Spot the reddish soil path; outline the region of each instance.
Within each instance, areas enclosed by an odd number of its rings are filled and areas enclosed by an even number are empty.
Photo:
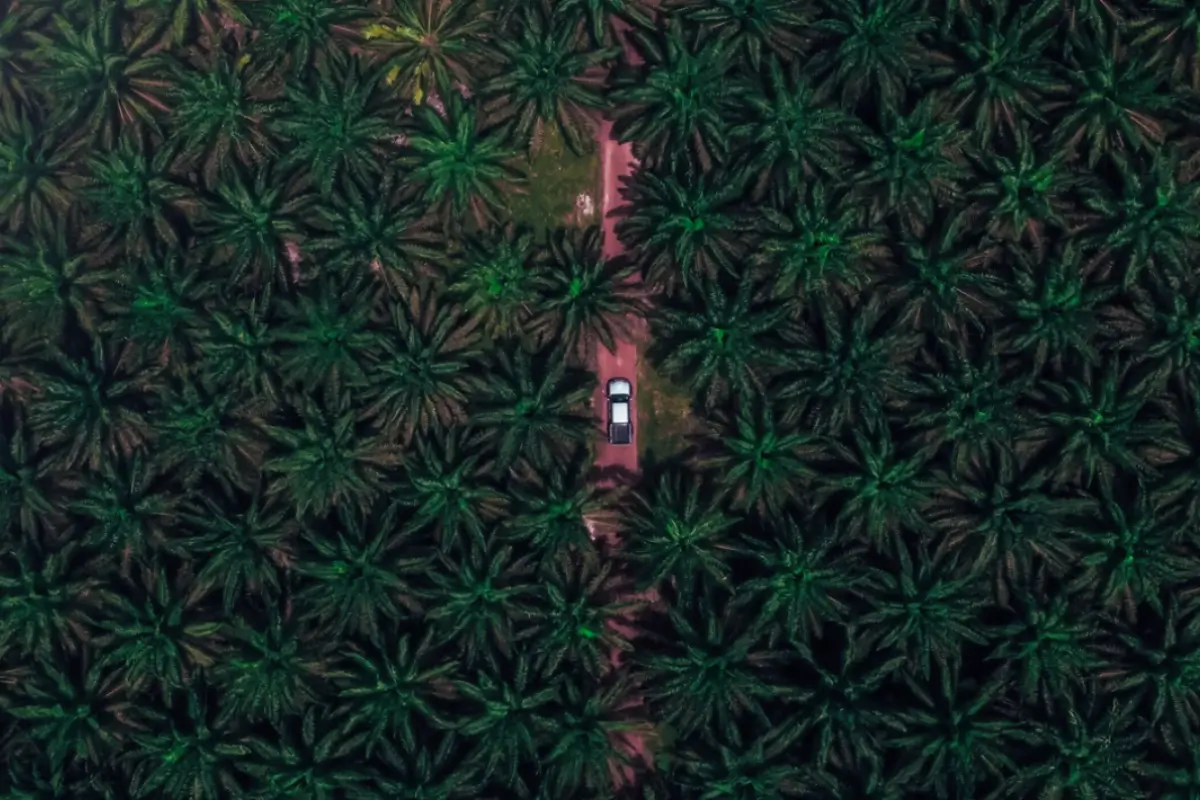
[[[630,479],[638,473],[638,435],[640,424],[636,414],[638,390],[637,379],[639,354],[637,342],[630,338],[617,338],[615,351],[610,351],[602,345],[596,345],[594,355],[595,371],[598,381],[592,404],[606,433],[607,409],[605,389],[609,380],[616,378],[628,379],[633,387],[632,413],[633,417],[633,435],[629,445],[609,445],[606,435],[598,445],[595,465],[602,475],[601,484],[612,484],[612,472],[625,472]],[[615,220],[609,218],[609,212],[620,203],[618,191],[620,175],[631,175],[636,166],[630,144],[621,145],[613,140],[611,134],[612,123],[606,120],[599,127],[598,135],[603,176],[600,210],[602,225],[604,259],[612,259],[622,254],[622,246],[614,231]],[[643,326],[643,321],[630,319],[630,331],[639,332]]]
[[[617,338],[615,352],[599,344],[594,347],[594,368],[599,383],[592,402],[605,434],[598,445],[595,462],[599,486],[631,485],[639,474],[638,445],[640,422],[637,416],[639,346],[645,339],[646,325],[643,319],[631,317],[628,321],[629,336]],[[637,166],[630,143],[620,144],[612,137],[612,123],[604,119],[598,127],[597,137],[601,155],[602,187],[599,209],[602,229],[602,253],[605,259],[613,259],[623,254],[623,248],[615,233],[615,221],[608,214],[621,203],[619,192],[621,176],[632,175]],[[623,377],[631,382],[633,395],[631,407],[633,424],[632,441],[627,445],[610,445],[607,440],[607,408],[605,390],[608,380]],[[647,741],[653,736],[651,726],[620,735],[618,747],[649,769],[653,764],[653,755]],[[635,785],[637,771],[633,766],[613,763],[611,769],[616,790]],[[636,627],[631,620],[611,623],[625,639],[637,636]],[[657,597],[651,592],[627,598],[632,601],[643,600],[653,602]],[[611,656],[613,667],[619,668],[624,654],[615,649]],[[644,703],[639,692],[629,698],[629,707],[636,708]],[[622,36],[627,54],[637,58]],[[610,533],[610,540],[616,545],[616,537]]]

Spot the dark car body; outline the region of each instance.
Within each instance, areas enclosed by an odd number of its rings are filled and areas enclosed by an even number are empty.
[[[632,442],[632,385],[629,380],[622,378],[615,378],[608,381],[606,388],[608,415],[608,441],[615,445],[626,445]]]

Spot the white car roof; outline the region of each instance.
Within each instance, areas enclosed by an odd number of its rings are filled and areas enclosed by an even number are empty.
[[[612,415],[611,422],[617,424],[627,424],[630,420],[630,410],[629,403],[625,401],[619,401],[612,404]]]
[[[617,378],[609,381],[608,386],[608,393],[611,395],[631,395],[631,384],[628,380]]]

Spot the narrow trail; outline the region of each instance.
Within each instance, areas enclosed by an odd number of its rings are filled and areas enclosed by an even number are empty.
[[[642,422],[637,416],[638,398],[638,370],[641,348],[647,338],[647,327],[644,318],[631,317],[627,320],[628,336],[617,336],[615,351],[598,344],[592,347],[597,386],[593,399],[593,407],[603,427],[607,422],[605,387],[612,378],[628,379],[633,387],[633,422],[632,439],[629,445],[612,445],[607,442],[606,430],[599,443],[594,463],[599,487],[629,486],[635,483],[640,472],[638,453],[639,430]],[[616,221],[609,214],[622,203],[619,192],[622,176],[631,176],[638,167],[630,143],[620,144],[613,136],[611,120],[602,120],[597,128],[597,141],[601,156],[602,186],[599,208],[602,230],[602,254],[606,261],[621,256],[625,250],[615,232]],[[623,735],[618,745],[628,755],[648,768],[653,767],[653,756],[648,740],[650,731],[640,730]],[[614,764],[611,768],[616,789],[635,785],[637,772],[634,766]],[[637,633],[633,619],[609,622],[625,639],[632,639]],[[657,596],[652,590],[627,599],[654,602]],[[610,657],[614,669],[619,667],[625,654],[615,648]],[[635,62],[639,60],[624,36],[620,36],[628,57]],[[629,706],[635,708],[643,704],[642,696],[636,694],[629,698]],[[610,545],[617,546],[620,539],[612,532],[606,532]],[[641,281],[636,274],[630,281]]]

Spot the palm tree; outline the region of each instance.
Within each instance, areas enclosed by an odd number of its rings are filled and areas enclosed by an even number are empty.
[[[61,217],[47,227],[32,227],[28,233],[6,237],[0,245],[0,253],[5,265],[0,275],[0,308],[4,313],[2,328],[15,337],[28,337],[43,344],[67,342],[81,331],[95,332],[101,315],[101,304],[115,294],[119,284],[117,271],[98,264],[73,236],[74,228]]]
[[[594,150],[595,111],[606,105],[602,91],[603,63],[613,60],[621,52],[619,47],[594,48],[586,41],[586,35],[579,27],[552,16],[545,5],[526,2],[510,24],[512,33],[496,39],[495,46],[499,57],[495,74],[481,86],[482,110],[489,123],[503,125],[511,142],[525,144],[537,140],[544,126],[553,125],[569,149],[578,155]]]
[[[842,291],[857,291],[866,287],[891,255],[882,226],[862,223],[861,210],[847,191],[830,191],[828,182],[817,180],[791,193],[780,190],[780,206],[788,210],[786,214],[768,205],[756,209],[762,216],[759,238],[750,257],[751,262],[769,284],[771,296],[798,312],[813,299]]]
[[[908,672],[929,680],[934,664],[942,670],[956,670],[961,666],[964,649],[971,645],[986,645],[988,641],[979,630],[980,616],[987,599],[980,573],[957,571],[954,556],[931,556],[924,546],[913,547],[897,545],[898,563],[887,570],[873,570],[872,587],[866,599],[866,612],[859,615],[857,621],[864,631],[875,634],[877,646],[902,652],[913,666]],[[916,549],[915,560],[909,549]]]
[[[543,746],[538,760],[546,766],[546,776],[542,784],[545,795],[556,797],[610,797],[613,790],[613,766],[629,766],[632,760],[627,751],[631,736],[645,733],[650,726],[637,719],[634,704],[629,700],[630,682],[620,677],[602,682],[592,676],[578,677],[572,675],[559,682],[558,714],[551,732],[551,743]]]
[[[494,479],[492,452],[480,435],[465,433],[463,428],[454,428],[442,436],[419,436],[405,464],[405,482],[395,496],[396,502],[413,509],[404,525],[406,532],[431,531],[441,551],[445,552],[484,543],[488,529],[506,514],[508,500]]]
[[[817,786],[816,775],[795,758],[797,742],[803,732],[799,725],[790,725],[744,734],[737,727],[715,732],[687,745],[679,755],[679,781],[691,791],[685,796],[711,798],[718,800],[751,800],[764,797],[790,798],[800,797]]]
[[[134,453],[131,457],[105,460],[96,472],[82,479],[72,479],[67,486],[79,490],[81,497],[70,505],[70,511],[81,520],[83,540],[87,545],[114,554],[121,554],[124,569],[129,567],[131,557],[142,560],[165,547],[170,539],[168,533],[182,499],[173,489],[171,478],[158,464],[139,453]]]
[[[1030,362],[1030,374],[1039,374],[1047,364],[1059,368],[1066,359],[1098,364],[1097,335],[1102,332],[1102,312],[1120,288],[1101,280],[1096,270],[1095,260],[1089,257],[1075,239],[1067,239],[1064,244],[1040,251],[1014,246],[1005,247],[999,267],[1004,289],[999,292],[1003,310],[996,339],[1001,352],[1024,358]]]
[[[1180,180],[1180,158],[1177,152],[1159,150],[1148,165],[1135,158],[1114,157],[1122,188],[1121,195],[1098,189],[1087,191],[1085,203],[1088,208],[1104,217],[1105,225],[1082,236],[1086,245],[1099,251],[1098,256],[1119,265],[1122,287],[1127,288],[1138,282],[1143,273],[1152,269],[1156,276],[1184,276],[1188,274],[1187,266],[1196,255],[1194,243],[1200,230],[1200,188]]]
[[[552,741],[553,723],[550,717],[558,692],[555,686],[547,684],[544,676],[524,652],[502,662],[478,668],[456,684],[460,696],[470,705],[465,709],[458,729],[471,745],[470,762],[480,765],[481,776],[491,780],[518,796],[530,796],[524,779],[522,765],[538,761],[540,745]]]
[[[389,486],[389,473],[400,461],[399,447],[387,441],[382,435],[365,430],[358,422],[347,392],[342,392],[319,402],[304,396],[296,398],[299,426],[265,425],[264,431],[276,445],[262,469],[269,475],[278,474],[282,478],[268,486],[275,494],[285,493],[294,505],[297,518],[311,512],[320,517],[336,506],[347,505],[366,509]]]
[[[211,248],[217,264],[224,271],[230,290],[247,286],[262,290],[268,298],[273,282],[288,288],[292,283],[286,244],[301,237],[314,195],[303,190],[300,175],[284,171],[276,160],[250,169],[228,159],[222,163],[226,170],[199,225],[198,244],[204,248]]]
[[[510,514],[496,534],[515,545],[535,551],[548,563],[564,552],[585,552],[593,548],[593,539],[613,532],[620,526],[621,514],[616,505],[616,492],[598,487],[587,475],[592,461],[590,453],[581,452],[578,458],[565,469],[554,468],[546,471],[529,471],[508,484],[506,492],[512,499]]]
[[[277,404],[282,394],[281,377],[276,372],[271,354],[271,343],[269,327],[260,310],[259,302],[255,299],[247,303],[219,306],[210,313],[198,344],[199,357],[195,370],[208,386],[224,388],[228,392],[242,393]]]
[[[865,134],[861,122],[828,99],[828,91],[813,88],[797,58],[784,63],[773,56],[767,58],[764,70],[756,70],[749,82],[740,115],[743,119],[730,127],[728,135],[736,150],[743,155],[737,169],[757,174],[753,197],[760,199],[770,190],[774,195],[801,191],[813,179],[836,179],[850,167],[857,148],[854,140]]]
[[[769,666],[779,658],[764,646],[762,635],[747,623],[727,600],[720,601],[706,593],[668,608],[663,630],[646,630],[647,645],[632,658],[642,679],[651,717],[661,724],[670,725],[682,739],[707,729],[714,733],[731,730],[744,720],[768,724],[765,701],[772,696],[780,700],[769,678]]]
[[[155,459],[185,487],[191,488],[209,478],[227,485],[239,485],[262,464],[268,444],[259,429],[259,422],[270,409],[264,402],[235,394],[219,392],[201,382],[184,381],[172,387],[155,419]]]
[[[1011,620],[999,626],[989,637],[994,645],[988,659],[1012,665],[1018,679],[1017,690],[1022,702],[1052,708],[1063,702],[1079,689],[1086,687],[1105,664],[1097,647],[1100,637],[1100,621],[1094,609],[1061,593],[1046,594],[1044,570],[1038,572],[1027,588],[1013,594]]]
[[[444,296],[430,284],[424,283],[413,288],[397,302],[389,304],[391,326],[379,338],[380,352],[355,388],[362,391],[363,418],[372,421],[383,430],[407,443],[416,435],[449,430],[453,426],[466,422],[469,399],[478,388],[479,380],[473,369],[483,355],[481,334],[474,320],[458,305],[446,302]]]
[[[302,526],[299,549],[294,568],[300,578],[294,596],[300,623],[311,622],[337,641],[349,634],[360,636],[377,645],[381,642],[384,630],[419,612],[420,577],[425,574],[431,562],[431,555],[409,549],[397,552],[405,542],[398,534],[399,526],[395,504],[382,503],[383,513],[365,515],[342,504],[327,518]]]
[[[180,236],[188,224],[187,206],[194,205],[187,186],[170,174],[175,154],[170,147],[164,146],[152,151],[147,140],[138,141],[131,134],[120,138],[113,149],[96,153],[89,161],[89,173],[79,194],[89,214],[102,224],[95,243],[101,251],[118,247],[128,255],[146,256],[156,245],[170,247],[179,246]]]
[[[362,744],[368,759],[377,751],[385,752],[397,746],[408,752],[418,751],[427,733],[450,729],[449,712],[453,709],[447,702],[453,691],[453,683],[461,671],[456,661],[444,659],[444,651],[433,635],[433,628],[428,628],[419,638],[407,633],[386,636],[379,644],[350,650],[346,655],[347,669],[338,682],[337,696],[343,703],[339,708],[340,724],[346,732],[367,734]]]
[[[170,63],[171,84],[165,96],[171,108],[166,140],[180,153],[180,167],[197,169],[207,188],[213,190],[219,186],[222,166],[231,156],[248,167],[275,153],[275,145],[264,122],[273,94],[267,88],[271,73],[243,56],[228,40],[223,39],[205,55],[190,54],[188,60]]]
[[[568,368],[563,352],[559,349],[535,353],[515,343],[497,352],[495,376],[484,383],[478,396],[477,406],[471,415],[470,424],[485,432],[487,438],[496,448],[498,468],[504,469],[521,461],[537,469],[549,469],[551,465],[566,463],[575,449],[586,445],[595,435],[595,424],[591,411],[584,411],[592,396],[595,380],[593,373]]]
[[[41,658],[32,665],[32,674],[18,684],[7,702],[6,715],[15,720],[16,758],[22,760],[22,751],[43,751],[52,771],[60,775],[72,768],[95,769],[120,753],[123,741],[132,733],[146,730],[150,716],[144,707],[136,702],[123,685],[120,669],[107,669],[100,665],[92,649],[84,647],[78,658],[65,663]]]
[[[154,30],[160,44],[167,46],[183,47],[194,42],[199,35],[214,33],[214,27],[220,25],[226,20],[244,25],[249,22],[234,0],[128,0],[123,7],[135,13],[135,18]]]
[[[32,428],[28,425],[26,412],[18,407],[6,407],[0,402],[0,537],[19,533],[30,537],[41,531],[60,530],[61,515],[56,503],[55,471],[48,466],[47,453],[36,446]]]
[[[413,746],[398,746],[393,739],[382,739],[379,746],[375,782],[384,796],[402,797],[406,794],[424,793],[429,800],[466,800],[480,796],[479,768],[469,760],[469,746],[463,742],[465,738],[454,731],[425,730],[414,741]]]
[[[664,11],[671,17],[680,19],[689,26],[695,25],[731,45],[733,52],[740,52],[754,70],[759,70],[764,56],[772,56],[789,62],[799,56],[803,49],[805,29],[812,23],[812,10],[802,3],[797,3],[792,0],[716,0],[715,4],[703,0],[668,0]]]
[[[214,724],[216,703],[209,685],[198,680],[185,689],[172,693],[162,717],[146,731],[134,732],[130,737],[132,746],[123,760],[130,765],[130,789],[134,797],[192,798],[196,800],[217,800],[230,794],[237,796],[247,788],[252,751],[245,735],[228,726]]]
[[[936,208],[960,199],[972,175],[963,152],[969,135],[953,117],[936,107],[931,95],[927,95],[906,115],[897,114],[883,117],[878,136],[873,135],[863,141],[868,163],[853,177],[860,195],[866,203],[870,220],[876,222],[890,218],[898,221],[910,231],[918,232],[934,220]]]
[[[999,133],[1007,144],[1022,137],[1020,120],[1046,124],[1042,111],[1049,99],[1057,99],[1065,86],[1048,51],[1054,42],[1056,30],[1044,24],[1044,16],[1029,5],[1004,3],[995,7],[992,14],[963,13],[957,21],[954,36],[943,36],[944,48],[922,79],[964,118],[970,121],[980,150],[986,152],[993,149],[993,141]]]
[[[323,197],[329,197],[337,180],[350,179],[359,185],[372,186],[378,181],[386,151],[383,144],[395,137],[400,115],[400,105],[383,85],[383,75],[378,66],[366,66],[360,57],[332,49],[319,61],[312,72],[290,82],[267,122],[267,127],[279,140],[282,153],[278,161],[284,169],[301,168],[308,172],[311,180]]]
[[[1069,791],[1076,797],[1116,798],[1142,795],[1146,788],[1137,780],[1135,766],[1139,762],[1148,733],[1135,717],[1136,707],[1118,700],[1092,696],[1079,700],[1068,694],[1064,709],[1051,721],[1034,734],[1037,746],[1031,749],[1030,758],[1011,779],[1010,790],[1019,797],[1051,796]]]
[[[649,350],[649,357],[669,377],[687,386],[706,408],[713,408],[731,398],[749,398],[764,391],[770,376],[782,366],[777,331],[788,311],[782,305],[755,300],[756,288],[752,280],[746,279],[740,282],[732,296],[714,285],[700,291],[685,304],[660,309],[651,319],[652,334],[656,342]]]
[[[0,58],[4,63],[4,68],[0,75],[0,119],[13,119],[19,107],[37,106],[36,102],[31,102],[31,95],[36,100],[37,83],[30,80],[30,54],[25,38],[26,32],[42,24],[53,9],[47,7],[22,3],[17,0],[3,0],[0,4]]]
[[[414,109],[415,125],[404,146],[398,163],[410,170],[409,175],[424,187],[422,199],[440,215],[448,231],[465,226],[468,216],[480,228],[496,221],[499,210],[503,207],[502,186],[518,186],[525,181],[525,174],[516,166],[520,152],[509,145],[502,131],[480,124],[475,103],[467,104],[457,92],[451,92],[444,116],[426,104]]]
[[[285,800],[296,797],[319,797],[350,796],[366,790],[370,777],[359,754],[364,734],[349,734],[330,723],[331,711],[311,704],[301,714],[272,722],[270,736],[249,738],[248,743],[254,755],[250,770],[253,777],[252,796],[266,800]]]
[[[1141,716],[1152,725],[1167,724],[1181,737],[1189,737],[1200,716],[1200,702],[1189,679],[1200,667],[1200,618],[1195,597],[1185,598],[1173,594],[1168,597],[1165,607],[1150,615],[1142,627],[1119,630],[1115,643],[1104,648],[1113,668],[1104,675],[1104,690],[1111,694],[1131,692],[1140,705]]]
[[[229,484],[216,491],[189,498],[182,507],[180,518],[185,526],[184,533],[172,541],[171,548],[198,562],[199,566],[195,579],[195,592],[200,593],[220,591],[224,613],[231,616],[242,598],[253,595],[271,603],[278,599],[283,589],[280,573],[296,561],[295,544],[300,528],[290,506],[280,500],[280,493],[271,491],[261,480],[251,485]]]
[[[932,334],[940,341],[964,340],[968,330],[983,332],[998,313],[996,297],[1003,285],[987,267],[997,259],[998,248],[987,242],[980,243],[966,231],[960,221],[932,223],[920,237],[907,232],[901,234],[891,267],[876,287],[898,311],[896,324]]]
[[[883,116],[900,111],[907,93],[907,84],[927,67],[929,55],[922,42],[922,35],[933,27],[934,22],[914,0],[835,0],[825,4],[826,15],[812,25],[817,36],[816,50],[806,68],[821,76],[825,84],[838,92],[844,108],[853,109],[863,101],[873,101]]]
[[[212,275],[205,270],[200,259],[179,249],[173,248],[159,251],[147,257],[125,262],[112,276],[115,291],[106,292],[99,329],[104,335],[128,342],[133,352],[141,357],[167,363],[170,372],[178,375],[195,363],[209,322],[209,315],[220,287]],[[86,277],[89,283],[95,283],[108,271],[93,268]]]
[[[629,599],[633,582],[629,575],[616,568],[613,561],[602,561],[595,551],[574,552],[563,550],[543,564],[541,572],[545,579],[545,621],[535,637],[538,669],[548,675],[569,674],[589,682],[600,681],[613,671],[613,652],[633,653],[633,644],[615,627],[641,608],[641,602]]]
[[[1127,293],[1133,316],[1118,343],[1121,352],[1137,353],[1170,376],[1169,383],[1189,391],[1200,386],[1200,320],[1200,297],[1186,281],[1172,286],[1169,278],[1146,281],[1147,285],[1130,287]]]
[[[1200,787],[1200,765],[1195,748],[1191,747],[1189,740],[1173,736],[1165,736],[1163,742],[1167,757],[1158,759],[1147,759],[1131,765],[1131,769],[1137,774],[1155,782],[1152,787],[1157,796],[1167,800],[1188,800]]]
[[[634,493],[625,521],[626,542],[622,545],[622,555],[630,560],[639,574],[639,591],[670,585],[684,597],[710,584],[730,586],[731,573],[729,552],[734,542],[734,529],[739,520],[725,511],[719,489],[701,476],[675,471],[662,476],[652,490]]]
[[[70,141],[68,133],[53,124],[55,118],[39,105],[29,108],[22,106],[18,111],[0,114],[0,218],[10,232],[51,229],[55,221],[62,219],[75,202],[79,180],[75,158],[79,149],[78,144]]]
[[[852,305],[847,298],[831,293],[808,306],[801,325],[783,329],[782,359],[771,394],[786,411],[782,420],[789,424],[801,421],[821,433],[835,434],[851,425],[865,424],[881,418],[889,402],[912,386],[913,357],[923,340],[920,336],[893,323],[878,294],[869,294]]]
[[[1139,14],[1129,21],[1129,30],[1135,34],[1130,44],[1150,58],[1159,69],[1166,67],[1174,86],[1184,85],[1194,90],[1200,90],[1200,50],[1195,43],[1195,37],[1200,28],[1200,21],[1183,0],[1150,0],[1144,8],[1146,13]]]
[[[993,456],[1007,456],[1013,452],[1012,445],[1025,430],[1027,422],[1020,403],[1032,383],[1001,358],[989,340],[984,340],[961,351],[955,343],[940,344],[922,352],[914,377],[903,403],[910,420],[910,430],[919,431],[918,439],[949,454],[948,475],[958,475],[970,465],[991,464]]]
[[[499,229],[493,228],[483,234],[467,237],[457,258],[457,267],[451,274],[448,287],[450,295],[461,302],[463,309],[477,320],[485,336],[494,339],[517,336],[524,331],[537,302],[537,288],[535,282],[537,249],[532,228],[509,223]]]
[[[434,567],[427,572],[430,587],[423,595],[427,609],[425,617],[439,639],[454,645],[466,668],[473,669],[482,664],[494,668],[504,659],[512,657],[517,643],[537,629],[540,600],[545,590],[536,578],[532,556],[517,554],[511,546],[494,546],[481,542],[471,544],[453,558],[445,552],[439,553]]]
[[[292,75],[301,74],[314,67],[320,59],[337,50],[339,40],[354,33],[352,26],[370,15],[366,3],[362,0],[343,2],[336,0],[252,0],[238,6],[253,32],[249,49],[252,58],[273,69],[281,66]]]
[[[278,723],[287,717],[301,713],[331,690],[331,680],[340,677],[342,672],[336,668],[334,652],[337,644],[317,635],[311,628],[301,625],[291,616],[288,604],[266,604],[264,613],[234,619],[228,626],[229,638],[234,647],[233,655],[219,662],[213,670],[213,681],[221,694],[222,705],[214,725],[224,726],[234,721],[254,722],[261,720]]]
[[[994,149],[971,155],[982,177],[966,195],[972,202],[964,214],[971,220],[986,220],[985,229],[988,235],[1016,245],[1042,248],[1050,232],[1071,228],[1069,216],[1073,208],[1069,193],[1083,182],[1084,174],[1066,169],[1066,153],[1034,144],[1034,137],[1024,125],[1018,131],[1012,155]]]
[[[630,281],[635,278],[637,267],[620,259],[605,259],[602,254],[601,231],[597,225],[586,228],[557,228],[552,233],[538,269],[532,279],[540,296],[535,305],[530,327],[543,345],[555,342],[582,362],[596,342],[615,353],[618,338],[629,339],[632,334],[632,319],[645,313],[648,307],[645,291]]]
[[[91,639],[96,629],[96,618],[118,598],[106,585],[112,560],[82,550],[78,541],[62,543],[46,541],[34,535],[24,535],[12,543],[0,560],[0,587],[4,594],[0,604],[0,649],[28,660],[53,658],[56,652],[74,655]]]
[[[494,13],[471,0],[389,0],[382,21],[365,27],[362,31],[368,52],[379,54],[388,70],[388,83],[395,86],[402,97],[420,106],[424,99],[444,91],[455,83],[468,88],[476,87],[483,70],[495,57],[486,44],[495,25]]]
[[[870,785],[878,785],[876,778],[884,771],[883,754],[889,730],[898,730],[900,726],[896,711],[883,696],[882,689],[901,669],[906,660],[903,655],[877,647],[875,640],[852,624],[846,627],[830,628],[825,645],[818,647],[793,641],[791,647],[798,659],[787,686],[780,693],[796,704],[795,713],[809,721],[804,746],[812,747],[812,766],[821,771],[853,772]]]
[[[792,500],[801,502],[810,481],[815,476],[810,461],[822,453],[821,444],[815,437],[786,424],[776,425],[776,410],[768,400],[752,400],[748,397],[739,402],[736,420],[718,413],[706,450],[697,460],[696,467],[710,472],[720,484],[734,496],[734,508],[753,509],[765,517],[780,516]]]
[[[1067,54],[1064,75],[1070,87],[1063,100],[1050,104],[1054,145],[1084,159],[1088,168],[1095,168],[1103,155],[1114,156],[1126,151],[1154,151],[1166,135],[1163,121],[1152,115],[1168,108],[1169,96],[1161,90],[1165,77],[1159,67],[1148,59],[1131,58],[1122,51],[1116,32],[1111,35],[1099,34],[1085,37],[1082,43]]]
[[[861,566],[865,548],[861,543],[849,540],[825,513],[805,509],[748,529],[731,547],[733,554],[752,563],[752,572],[738,584],[735,604],[748,606],[755,614],[755,624],[767,631],[770,644],[793,638],[805,642],[821,638],[826,624],[845,624],[850,613],[869,586],[870,574]]]
[[[956,555],[963,567],[970,572],[990,571],[994,574],[996,595],[1004,603],[1013,587],[1025,586],[1040,569],[1047,569],[1053,574],[1064,574],[1078,557],[1066,533],[1092,507],[1091,498],[1054,490],[1049,470],[1038,468],[1018,458],[1010,451],[1001,449],[977,456],[954,473],[936,467],[932,473],[935,489],[927,520],[939,538],[935,557]]]
[[[1161,613],[1163,594],[1171,595],[1189,579],[1191,566],[1179,528],[1183,520],[1179,519],[1177,509],[1163,510],[1159,495],[1141,482],[1130,481],[1110,487],[1101,485],[1098,514],[1072,532],[1071,542],[1079,556],[1078,567],[1068,585],[1068,589],[1092,596],[1098,604],[1112,610],[1123,609],[1128,611],[1142,605]]]
[[[1055,447],[1056,480],[1088,487],[1111,488],[1118,478],[1149,477],[1155,472],[1148,462],[1147,449],[1157,446],[1169,452],[1171,427],[1165,419],[1148,413],[1147,405],[1162,384],[1163,376],[1155,371],[1149,371],[1125,359],[1113,359],[1100,366],[1085,365],[1060,381],[1044,381],[1033,397],[1040,412],[1034,426],[1027,431],[1029,444]]]
[[[934,791],[938,797],[961,796],[980,796],[989,785],[995,786],[1019,770],[1011,754],[1013,743],[1019,741],[1020,724],[1005,697],[1008,686],[1003,673],[977,680],[954,666],[938,668],[936,683],[932,677],[920,682],[906,674],[903,679],[917,701],[912,710],[901,714],[903,730],[889,737],[889,746],[916,755],[904,770],[906,776],[912,776],[914,788]]]
[[[670,290],[681,284],[686,287],[702,286],[717,280],[720,274],[735,275],[745,248],[738,236],[752,226],[747,214],[735,206],[743,193],[745,182],[742,174],[716,170],[704,172],[689,166],[656,170],[640,169],[620,190],[625,203],[619,210],[615,230],[650,283]]]
[[[1167,463],[1161,468],[1162,479],[1156,486],[1164,496],[1180,506],[1188,521],[1200,518],[1200,499],[1193,493],[1196,483],[1195,468],[1200,452],[1197,443],[1200,439],[1200,403],[1190,391],[1173,388],[1171,392],[1158,399],[1157,406],[1173,430],[1168,438]]]
[[[870,421],[851,427],[840,438],[831,438],[827,443],[834,461],[823,469],[818,479],[817,498],[837,503],[839,520],[851,535],[862,537],[882,551],[892,544],[902,552],[904,533],[924,534],[928,528],[924,513],[931,501],[933,487],[930,478],[931,449],[917,446],[885,422]]]
[[[159,96],[170,83],[160,77],[164,66],[163,56],[152,53],[154,30],[142,28],[130,42],[123,41],[123,25],[117,7],[101,2],[91,6],[77,17],[56,13],[51,20],[51,32],[29,31],[25,36],[35,47],[32,56],[45,90],[54,101],[61,116],[55,121],[62,129],[74,131],[80,139],[111,148],[122,131],[158,130],[158,114],[168,110]]]
[[[342,181],[334,187],[332,196],[315,207],[310,223],[316,230],[305,243],[305,252],[327,272],[339,272],[360,281],[376,276],[395,293],[402,294],[419,283],[446,260],[444,245],[435,235],[433,220],[422,204],[414,201],[412,187],[404,181],[398,170],[385,168],[381,177],[365,188],[353,180]]]
[[[623,38],[623,30],[632,27],[648,30],[654,29],[656,14],[652,0],[547,0],[554,13],[562,18],[564,24],[581,24],[594,46],[599,46],[620,43]]]
[[[85,465],[94,472],[115,456],[128,456],[144,449],[153,435],[153,424],[149,415],[156,407],[156,396],[161,388],[160,371],[132,358],[128,349],[111,345],[102,336],[91,339],[90,352],[77,359],[60,352],[37,364],[31,376],[39,391],[37,401],[31,404],[28,419],[40,447],[53,448],[52,463],[67,469]]]
[[[282,297],[274,306],[269,335],[270,349],[267,354],[287,391],[296,388],[310,394],[318,389],[336,396],[348,387],[361,385],[366,379],[370,363],[382,352],[382,338],[370,323],[382,293],[379,285],[357,281],[345,274],[322,272],[305,292],[289,297]]]
[[[172,690],[183,690],[215,664],[222,648],[221,623],[215,609],[208,605],[186,572],[169,575],[162,562],[150,562],[124,580],[120,592],[115,592],[97,622],[97,634],[92,641],[100,654],[98,665],[102,667],[114,666],[121,672],[123,682],[133,692],[154,688],[161,692],[165,702]]]
[[[726,78],[734,65],[732,46],[715,38],[685,32],[679,19],[672,16],[665,27],[652,33],[634,30],[629,37],[646,62],[641,65],[620,64],[615,73],[610,101],[616,105],[610,115],[613,120],[613,134],[621,142],[638,142],[635,153],[646,167],[653,169],[689,155],[702,163],[724,160],[728,146],[727,122],[733,110],[733,93]]]

